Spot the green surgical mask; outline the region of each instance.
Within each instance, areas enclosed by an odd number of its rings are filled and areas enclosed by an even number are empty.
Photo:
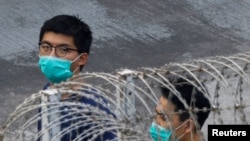
[[[153,121],[149,129],[149,133],[151,137],[153,140],[154,141],[171,141],[171,138],[170,140],[173,131],[170,129],[165,128],[159,125],[154,121],[154,123]],[[177,130],[182,126],[183,126],[185,122],[179,126],[173,130]],[[183,134],[179,137],[177,137],[179,138],[174,140],[174,141],[178,141],[181,137],[183,137],[185,133]]]
[[[170,136],[171,138],[172,133],[170,129],[167,129],[159,125],[154,122],[152,122],[152,123],[149,130],[150,135],[153,140],[154,141],[170,141]]]
[[[59,58],[51,56],[39,56],[39,65],[42,72],[48,80],[49,80],[53,83],[59,83],[68,79],[72,77],[74,73],[75,72],[72,72],[70,68],[71,68],[71,64],[77,59],[78,59],[80,55],[73,60],[74,61]]]

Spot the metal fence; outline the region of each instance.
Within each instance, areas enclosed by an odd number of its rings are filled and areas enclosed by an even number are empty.
[[[118,70],[114,73],[104,73],[100,72],[86,73],[82,73],[65,82],[55,85],[46,90],[42,90],[33,94],[20,104],[1,127],[1,136],[0,141],[16,140],[21,141],[28,141],[40,139],[43,141],[58,141],[62,137],[83,126],[92,125],[90,129],[79,132],[75,134],[77,136],[75,140],[80,140],[86,137],[90,137],[94,141],[97,136],[101,136],[104,132],[109,131],[117,135],[116,140],[129,140],[142,141],[151,140],[148,133],[149,127],[153,119],[155,112],[155,106],[158,104],[160,95],[159,86],[166,85],[174,94],[178,95],[169,78],[174,77],[182,78],[188,81],[208,95],[208,97],[212,105],[212,109],[197,109],[200,110],[211,110],[210,116],[201,130],[206,137],[207,124],[248,124],[250,114],[249,103],[250,97],[249,92],[250,84],[249,73],[250,53],[248,53],[237,54],[230,56],[218,56],[202,60],[194,60],[184,63],[170,63],[158,68],[140,68],[136,70],[130,70],[126,69]],[[87,103],[81,102],[82,96],[97,103],[93,105]],[[199,83],[197,85],[189,80],[190,76]],[[70,123],[66,128],[62,129],[61,125],[65,123]],[[41,121],[42,128],[37,130],[37,124]],[[204,84],[208,91],[203,91],[201,83]],[[109,109],[110,113],[102,109]],[[65,94],[70,97],[64,98]],[[72,118],[65,118],[70,115]],[[64,111],[64,115],[60,114]]]

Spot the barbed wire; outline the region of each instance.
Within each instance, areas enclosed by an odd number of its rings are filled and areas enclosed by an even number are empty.
[[[249,103],[250,97],[248,92],[250,83],[249,74],[250,52],[227,56],[218,56],[202,60],[194,60],[184,63],[170,63],[158,68],[140,68],[136,70],[122,69],[118,70],[113,73],[94,72],[92,73],[87,72],[76,75],[64,82],[52,86],[45,90],[41,90],[27,98],[11,113],[5,123],[1,126],[0,135],[0,141],[19,140],[19,141],[44,139],[45,140],[56,141],[75,130],[84,126],[91,125],[90,129],[77,133],[75,140],[80,140],[87,137],[91,137],[90,140],[94,140],[103,134],[108,131],[116,135],[115,140],[132,140],[139,141],[151,140],[148,133],[149,126],[155,116],[155,107],[159,102],[160,92],[158,87],[164,86],[168,89],[182,101],[189,113],[208,110],[212,113],[205,124],[249,124]],[[203,93],[210,101],[213,106],[209,109],[205,108],[197,109],[190,108],[190,105],[185,102],[170,79],[174,77],[182,78],[191,84]],[[95,105],[81,102],[83,97],[95,102]],[[43,126],[39,131],[37,128],[37,123],[42,121]],[[67,128],[61,129],[60,126],[67,123],[71,123]],[[108,112],[102,109],[109,109]],[[70,121],[67,117],[71,116]],[[180,113],[185,111],[177,111]]]

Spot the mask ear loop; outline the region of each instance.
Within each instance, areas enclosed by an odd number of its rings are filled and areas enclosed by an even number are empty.
[[[184,122],[176,128],[174,129],[177,130],[183,126],[186,122],[191,122],[190,120],[187,120]],[[178,140],[182,138],[186,133],[185,132],[180,136],[179,135]],[[193,133],[192,131],[190,137],[192,141],[193,138]],[[192,126],[191,123],[190,124],[190,126]],[[192,127],[188,127],[190,128]],[[191,129],[191,130],[192,130],[193,129]]]
[[[82,56],[83,53],[79,54],[72,62],[71,60],[71,65],[73,63]],[[80,67],[78,66],[77,66],[72,73],[75,74],[76,70]]]
[[[78,58],[79,60],[80,55],[81,57],[83,53],[79,54],[73,61],[70,62],[72,63],[76,61]]]
[[[182,124],[175,128],[175,130],[177,130],[181,127],[187,122],[189,121],[187,120],[182,123]]]

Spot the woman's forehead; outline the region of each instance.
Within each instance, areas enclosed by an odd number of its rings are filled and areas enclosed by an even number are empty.
[[[160,97],[159,103],[160,102],[156,109],[156,112],[162,113],[162,114],[166,115],[168,120],[171,120],[171,124],[175,125],[176,124],[179,122],[179,116],[180,115],[176,114],[175,105],[170,101],[166,98],[164,97]]]
[[[165,99],[162,95],[160,98],[160,102],[159,100],[161,106],[159,107],[163,108],[160,110],[163,110],[167,112],[174,112],[175,110],[175,105],[170,101],[166,98]]]

